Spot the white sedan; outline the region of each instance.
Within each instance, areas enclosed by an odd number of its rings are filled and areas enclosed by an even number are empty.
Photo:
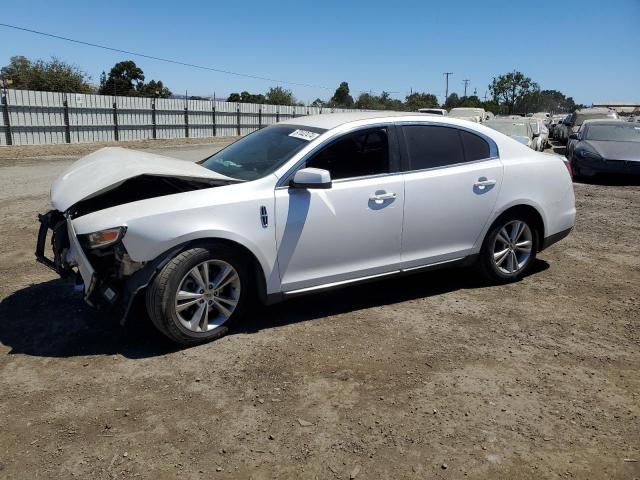
[[[561,157],[535,152],[499,132],[467,121],[405,113],[361,112],[300,117],[254,132],[201,162],[194,163],[118,148],[104,148],[76,162],[54,182],[51,192],[53,210],[40,216],[41,225],[36,254],[38,259],[64,276],[75,275],[88,303],[100,308],[115,308],[124,320],[135,297],[145,301],[148,312],[156,327],[174,341],[188,345],[221,337],[255,298],[267,304],[298,295],[445,266],[474,263],[492,283],[516,281],[527,273],[539,251],[568,235],[574,224],[575,210],[571,177]],[[46,251],[48,231],[52,230],[52,257]]]

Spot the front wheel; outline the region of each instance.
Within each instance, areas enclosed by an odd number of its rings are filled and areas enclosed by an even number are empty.
[[[152,321],[157,328],[173,341],[182,345],[193,345],[210,341],[220,337],[227,333],[229,326],[240,316],[249,297],[250,283],[249,269],[246,260],[235,250],[224,244],[216,244],[206,248],[195,248],[183,251],[170,261],[158,274],[146,292],[146,306]]]
[[[538,248],[538,234],[529,218],[523,215],[516,214],[506,216],[496,222],[486,236],[480,253],[479,266],[484,276],[494,283],[503,283],[516,281],[523,277],[535,259]]]

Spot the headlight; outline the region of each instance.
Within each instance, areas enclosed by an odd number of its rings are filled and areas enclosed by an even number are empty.
[[[588,159],[597,160],[602,160],[602,157],[598,154],[592,151],[584,149],[580,149],[575,152],[577,156]]]
[[[126,227],[117,227],[82,235],[79,235],[80,240],[86,247],[91,249],[100,248],[116,243],[123,237],[126,231]]]

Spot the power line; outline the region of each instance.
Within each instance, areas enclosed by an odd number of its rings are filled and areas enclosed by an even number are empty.
[[[160,57],[121,49],[70,38],[4,23],[0,23],[0,26],[44,36],[74,43],[116,52],[179,65],[231,75],[283,84],[323,89],[328,90],[334,90],[334,88],[319,85],[280,80],[256,75],[236,72],[213,67],[183,62],[177,60]]]

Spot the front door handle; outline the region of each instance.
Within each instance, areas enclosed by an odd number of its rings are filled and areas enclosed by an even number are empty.
[[[474,183],[474,186],[482,188],[495,185],[497,182],[496,180],[492,179],[480,178],[482,179],[477,179],[479,180]]]
[[[377,193],[370,197],[370,200],[372,200],[377,203],[381,203],[387,200],[395,199],[396,197],[396,193],[389,193],[383,192],[385,193]]]

